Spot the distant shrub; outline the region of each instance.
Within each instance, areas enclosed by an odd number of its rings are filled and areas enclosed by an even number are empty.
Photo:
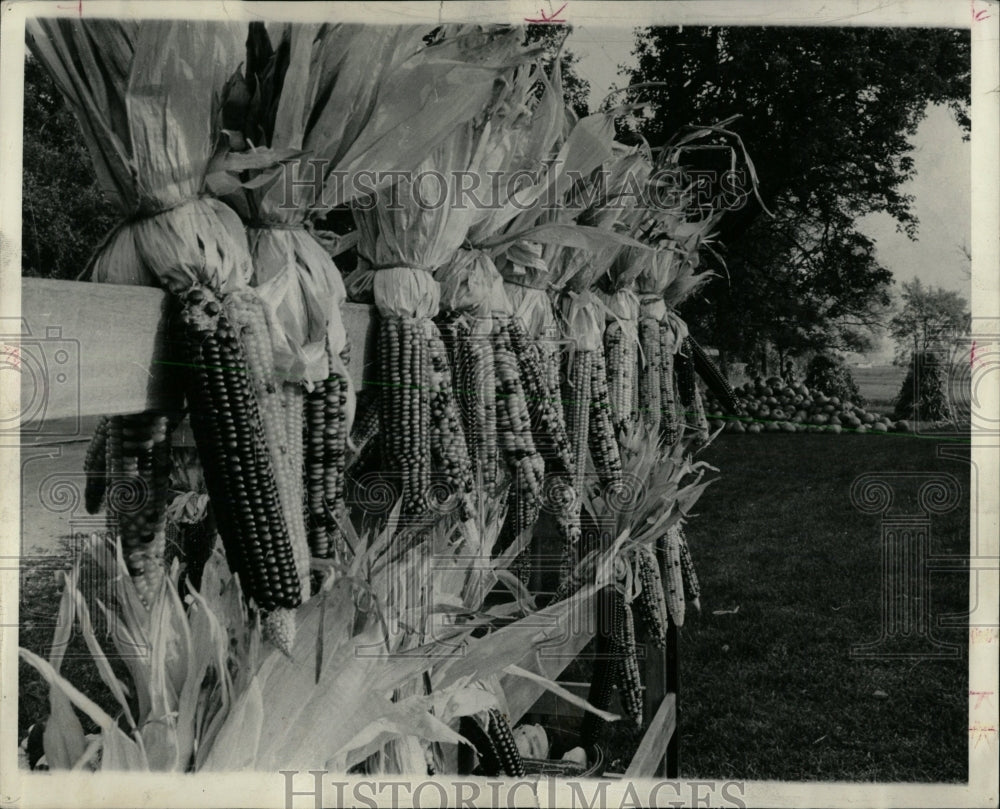
[[[895,418],[920,421],[943,421],[952,419],[952,412],[946,388],[947,382],[947,367],[934,352],[915,352],[911,358],[907,374],[895,402]]]
[[[843,359],[835,356],[824,354],[818,354],[808,364],[805,380],[805,385],[811,390],[817,390],[829,396],[835,396],[843,400],[848,400],[859,405],[867,404],[858,387],[849,368]]]

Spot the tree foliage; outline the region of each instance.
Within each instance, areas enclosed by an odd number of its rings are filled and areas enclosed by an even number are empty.
[[[966,300],[956,292],[933,286],[925,287],[917,277],[912,281],[903,283],[898,311],[889,323],[889,331],[897,344],[896,360],[900,365],[908,362],[913,354],[939,351],[968,329],[969,313]]]
[[[35,59],[28,57],[25,64],[22,210],[22,271],[25,276],[74,279],[82,272],[96,247],[114,225],[116,218],[115,210],[100,189],[76,119],[50,78]]]
[[[709,124],[739,115],[729,127],[740,136],[756,168],[761,196],[774,218],[768,217],[751,194],[740,208],[728,212],[719,229],[727,267],[704,295],[713,302],[695,302],[689,313],[703,325],[719,348],[749,357],[769,344],[797,354],[822,344],[845,349],[863,348],[884,314],[892,275],[875,259],[874,244],[854,228],[857,217],[874,212],[888,212],[912,238],[919,227],[902,185],[914,175],[910,141],[930,104],[947,104],[964,130],[969,131],[969,32],[964,30],[898,28],[656,27],[638,30],[634,52],[637,62],[627,82],[662,82],[630,92],[633,98],[653,101],[653,113],[624,122],[655,147],[671,136],[680,124]],[[708,151],[690,156],[696,165],[718,169],[717,156]]]

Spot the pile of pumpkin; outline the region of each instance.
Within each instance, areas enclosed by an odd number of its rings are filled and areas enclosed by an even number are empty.
[[[739,433],[790,432],[830,433],[911,432],[911,426],[908,421],[894,421],[888,416],[875,413],[854,402],[816,390],[811,390],[801,382],[790,385],[779,377],[770,377],[765,380],[749,382],[734,389],[737,413],[733,414],[709,392],[706,401],[706,411],[711,429]]]

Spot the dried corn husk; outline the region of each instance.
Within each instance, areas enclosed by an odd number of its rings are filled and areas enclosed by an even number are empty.
[[[220,202],[199,198],[214,148],[217,94],[239,58],[240,28],[228,23],[211,22],[195,25],[186,22],[148,20],[137,24],[73,19],[37,18],[27,21],[29,45],[54,78],[78,116],[103,190],[118,204],[124,218],[92,260],[93,280],[117,283],[159,283],[175,292],[197,281],[225,291],[245,285],[250,268],[245,237],[239,219]]]
[[[303,226],[308,216],[332,203],[348,201],[360,188],[333,181],[353,164],[373,160],[392,148],[398,155],[387,165],[367,162],[367,167],[410,168],[420,157],[413,149],[401,149],[405,128],[385,132],[386,105],[403,86],[413,100],[421,98],[415,80],[428,81],[432,70],[444,75],[453,69],[437,57],[418,56],[419,65],[410,64],[421,45],[422,30],[414,26],[282,25],[273,33],[278,45],[273,51],[263,27],[255,25],[248,46],[248,71],[243,83],[253,94],[243,113],[243,136],[250,143],[255,136],[273,151],[299,151],[301,155],[282,166],[297,182],[247,182],[246,197],[256,284],[273,311],[279,327],[274,341],[277,369],[292,379],[321,380],[332,371],[347,378],[340,356],[347,346],[340,310],[347,291],[329,254]],[[444,132],[437,126],[423,130],[424,143],[430,144]],[[315,185],[300,181],[314,172],[322,172]],[[255,63],[265,65],[258,79],[252,72]],[[441,101],[426,105],[440,112]],[[234,92],[243,89],[234,81]]]

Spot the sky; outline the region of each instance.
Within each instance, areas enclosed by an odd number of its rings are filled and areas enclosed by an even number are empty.
[[[967,261],[961,251],[971,243],[971,155],[969,142],[962,142],[960,129],[947,108],[931,107],[912,139],[915,177],[900,190],[914,198],[912,209],[919,221],[917,239],[913,242],[904,234],[897,232],[895,220],[884,214],[865,217],[857,223],[859,230],[875,242],[879,261],[893,273],[897,289],[902,282],[918,277],[926,285],[941,287],[958,292],[968,299],[971,287]],[[576,71],[591,83],[590,108],[596,109],[611,86],[625,83],[618,70],[619,66],[635,64],[630,53],[634,39],[633,30],[626,28],[602,28],[576,24],[566,46],[580,58]],[[887,339],[878,355],[871,358],[877,361],[891,356],[892,345]]]

